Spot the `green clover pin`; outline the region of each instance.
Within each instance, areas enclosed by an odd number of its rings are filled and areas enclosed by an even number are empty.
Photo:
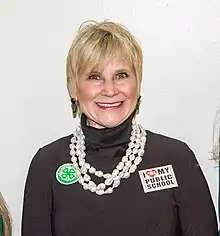
[[[74,168],[73,167],[72,163],[66,163],[62,165],[57,169],[56,174],[56,179],[62,184],[67,185],[72,184],[78,181],[78,177]]]

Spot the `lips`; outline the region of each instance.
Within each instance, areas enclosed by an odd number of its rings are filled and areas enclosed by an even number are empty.
[[[98,103],[100,102],[96,103],[99,108],[104,109],[116,109],[121,107],[122,103],[123,102],[108,103]]]

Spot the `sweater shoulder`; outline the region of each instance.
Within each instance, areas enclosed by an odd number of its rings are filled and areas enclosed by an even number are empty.
[[[165,163],[175,163],[180,165],[189,163],[198,164],[194,153],[188,145],[187,143],[178,139],[161,134],[156,133],[149,131],[147,131],[147,139],[146,150],[149,150],[149,153],[156,158],[156,157]]]
[[[31,164],[31,166],[35,165],[39,166],[37,165],[43,166],[41,165],[48,166],[53,166],[63,162],[64,161],[68,161],[69,157],[69,145],[72,135],[68,135],[68,136],[63,137],[56,140],[38,149],[38,150],[32,159]]]

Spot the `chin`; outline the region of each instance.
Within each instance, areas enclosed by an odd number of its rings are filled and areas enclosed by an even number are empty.
[[[114,113],[112,113],[112,112],[108,114],[104,112],[96,114],[90,114],[90,116],[87,116],[90,121],[90,126],[92,126],[98,128],[112,128],[117,126],[124,122],[131,114],[130,112],[126,112],[118,111]]]
[[[112,123],[109,123],[103,124],[103,127],[110,128],[112,128],[116,127],[122,123],[123,122],[114,123],[116,122]]]
[[[124,118],[116,119],[111,119],[107,120],[109,119],[101,120],[96,120],[99,122],[95,122],[98,124],[103,127],[110,128],[116,127],[117,126],[124,122],[127,118],[128,117],[122,117]]]

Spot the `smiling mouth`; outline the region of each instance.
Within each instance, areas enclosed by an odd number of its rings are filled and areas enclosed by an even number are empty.
[[[123,102],[116,102],[114,103],[96,103],[99,108],[104,109],[116,109],[120,108]]]

